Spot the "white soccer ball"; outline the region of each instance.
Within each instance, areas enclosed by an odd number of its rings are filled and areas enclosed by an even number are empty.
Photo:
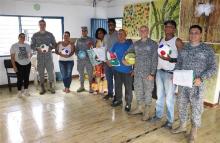
[[[45,44],[42,44],[40,47],[43,52],[48,52],[49,48],[50,47]]]
[[[63,55],[68,55],[66,56],[70,55],[71,51],[70,48],[65,48],[67,47],[63,48],[61,52]]]
[[[158,54],[163,57],[168,57],[168,55],[170,55],[172,51],[171,52],[171,47],[167,44],[161,44],[158,49]]]

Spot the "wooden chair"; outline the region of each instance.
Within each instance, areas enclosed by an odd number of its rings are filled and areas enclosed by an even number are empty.
[[[8,71],[10,70],[8,69],[13,69],[13,67],[10,59],[5,59],[4,62],[4,64],[6,71],[8,82],[9,91],[11,92],[12,91],[12,87],[11,80],[9,79],[13,78],[17,78],[17,76],[15,72]]]

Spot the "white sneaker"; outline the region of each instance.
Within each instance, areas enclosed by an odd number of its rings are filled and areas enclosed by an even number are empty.
[[[22,96],[22,92],[20,91],[18,91],[17,96],[19,98],[23,97]]]
[[[30,96],[30,94],[28,90],[29,89],[24,89],[24,95],[26,96]]]

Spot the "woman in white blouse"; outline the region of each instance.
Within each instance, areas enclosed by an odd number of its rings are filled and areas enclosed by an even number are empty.
[[[71,92],[70,91],[70,87],[72,79],[72,70],[74,65],[74,61],[73,56],[75,49],[74,45],[70,40],[70,32],[66,31],[65,30],[63,37],[63,41],[59,42],[58,41],[56,53],[59,55],[59,62],[60,70],[62,77],[64,85],[64,87],[65,87],[63,91],[67,93]]]

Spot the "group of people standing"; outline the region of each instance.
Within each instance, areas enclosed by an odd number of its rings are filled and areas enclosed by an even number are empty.
[[[107,80],[108,93],[104,98],[105,100],[112,99],[111,107],[116,107],[122,105],[122,101],[123,94],[122,87],[124,84],[125,90],[125,110],[131,115],[142,114],[142,121],[148,121],[152,123],[160,122],[163,116],[165,103],[167,114],[166,112],[167,121],[163,126],[175,133],[186,132],[188,109],[188,104],[190,104],[192,109],[192,125],[189,140],[190,143],[195,142],[197,130],[201,125],[201,118],[203,110],[203,101],[204,81],[212,76],[216,71],[215,55],[213,50],[206,44],[202,43],[202,28],[198,25],[192,25],[189,29],[189,42],[184,44],[181,39],[175,36],[176,28],[176,22],[172,20],[164,21],[164,37],[157,42],[148,37],[150,29],[146,26],[140,26],[139,33],[141,39],[133,43],[126,38],[126,31],[122,29],[115,31],[116,23],[114,19],[108,19],[109,34],[102,28],[98,28],[96,32],[96,40],[88,36],[88,31],[87,27],[82,27],[82,37],[77,40],[74,45],[70,40],[70,34],[67,30],[64,34],[63,41],[56,43],[53,34],[45,30],[46,24],[44,20],[39,20],[40,31],[34,34],[30,46],[24,43],[25,37],[23,33],[19,34],[19,42],[12,46],[11,51],[12,62],[14,69],[18,76],[18,97],[22,95],[21,89],[22,83],[24,83],[25,95],[29,95],[28,90],[28,81],[31,65],[30,61],[31,53],[31,49],[37,51],[37,67],[40,78],[41,89],[40,94],[44,94],[46,91],[44,84],[44,70],[46,69],[49,76],[50,88],[50,93],[56,93],[53,85],[54,81],[54,69],[51,50],[56,48],[56,52],[59,56],[59,63],[64,85],[64,92],[69,93],[72,79],[72,70],[74,65],[73,54],[75,53],[77,57],[77,69],[79,73],[80,86],[77,92],[85,91],[84,82],[84,71],[87,71],[89,82],[89,93],[94,92],[92,88],[92,82],[94,75],[94,69]],[[95,67],[91,64],[87,50],[97,46],[97,41],[106,48],[106,51],[115,53],[120,63],[120,66],[113,66],[107,59],[99,65]],[[192,88],[180,86],[178,86],[178,96],[174,95],[176,87],[173,83],[173,70],[193,70],[195,75],[194,83]],[[152,102],[152,93],[155,82],[157,89],[157,97],[155,111],[155,116],[151,117],[149,114]],[[172,125],[174,121],[174,110],[176,97],[177,99],[177,105],[180,122],[180,126],[176,129],[172,129]],[[165,57],[158,54],[158,46],[168,44],[171,48],[171,54]],[[129,65],[125,59],[125,55],[131,52],[135,53],[135,65]],[[133,85],[137,103],[135,109],[131,110],[131,106],[133,97],[132,91]],[[62,51],[64,48],[69,50],[68,54],[64,54]]]
[[[108,22],[109,30],[109,34],[106,35],[104,39],[105,46],[107,50],[116,54],[121,66],[112,66],[109,61],[106,61],[105,68],[106,78],[108,82],[108,94],[103,98],[108,99],[113,97],[111,106],[114,107],[122,105],[122,84],[125,88],[125,111],[127,111],[129,115],[133,115],[142,114],[142,121],[148,121],[152,123],[156,123],[161,122],[164,114],[164,107],[166,103],[166,116],[167,120],[163,126],[168,129],[174,134],[179,133],[186,132],[186,129],[188,117],[188,105],[191,104],[191,128],[190,135],[188,139],[188,143],[194,143],[197,135],[197,130],[201,125],[201,121],[203,110],[204,81],[212,76],[216,73],[216,64],[214,50],[206,44],[202,42],[202,28],[198,25],[192,25],[189,29],[189,42],[184,44],[181,39],[175,36],[177,26],[175,21],[171,20],[164,21],[164,37],[157,42],[154,41],[148,37],[149,33],[149,28],[146,26],[140,26],[139,33],[141,39],[133,43],[126,39],[126,31],[122,29],[118,31],[115,30],[116,23],[111,18]],[[176,97],[175,93],[177,86],[173,84],[173,74],[174,70],[193,70],[194,76],[193,87],[178,86],[178,92]],[[149,114],[152,102],[152,91],[153,93],[155,83],[156,83],[157,97],[155,109],[155,114],[152,118]],[[174,122],[174,110],[175,104],[176,102],[179,116],[180,124],[178,128],[172,130],[172,126]],[[158,54],[158,48],[162,45],[169,45],[171,52],[167,57]],[[130,52],[134,52],[136,56],[135,66],[129,65],[125,59],[125,55]],[[132,93],[132,83],[134,86],[134,90],[137,103],[135,110],[131,110],[131,105],[133,96]],[[114,91],[113,88],[113,78],[114,80]],[[134,78],[134,82],[132,82],[132,77]]]

